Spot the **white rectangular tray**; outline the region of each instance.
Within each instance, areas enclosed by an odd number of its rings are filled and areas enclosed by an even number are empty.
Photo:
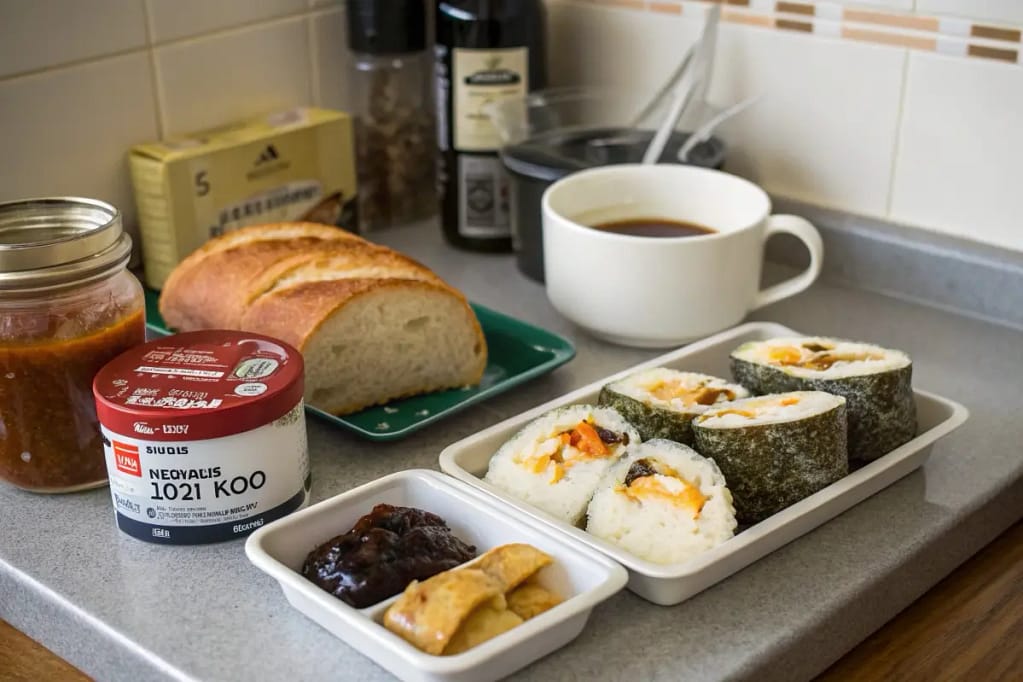
[[[462,682],[502,678],[567,644],[581,632],[593,608],[623,588],[628,578],[624,568],[584,544],[567,539],[545,525],[452,478],[433,471],[409,470],[386,476],[292,514],[259,529],[248,538],[244,550],[252,563],[278,581],[288,601],[299,611],[402,680]],[[382,626],[383,614],[398,596],[361,610],[350,606],[302,576],[300,570],[306,556],[313,548],[350,529],[358,519],[380,503],[421,508],[441,516],[459,539],[476,546],[479,554],[500,544],[526,542],[550,554],[555,560],[537,576],[542,584],[565,598],[564,602],[517,627],[462,654],[438,657],[422,652]]]
[[[729,353],[742,343],[782,336],[801,336],[796,332],[779,324],[756,322],[735,327],[591,384],[504,421],[447,447],[440,455],[441,470],[480,489],[560,531],[567,538],[573,538],[596,549],[624,565],[629,570],[629,589],[655,604],[672,605],[680,603],[833,518],[921,466],[929,456],[932,444],[961,425],[969,415],[964,406],[921,390],[914,390],[918,420],[918,435],[910,441],[816,493],[736,535],[717,547],[683,563],[661,564],[651,563],[512,497],[482,480],[492,455],[526,423],[552,409],[571,404],[594,403],[603,385],[641,369],[660,366],[729,377]]]

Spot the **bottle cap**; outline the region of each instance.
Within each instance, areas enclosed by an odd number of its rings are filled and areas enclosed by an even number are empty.
[[[426,16],[424,0],[346,0],[346,11],[349,48],[356,52],[384,55],[417,52],[426,49]]]

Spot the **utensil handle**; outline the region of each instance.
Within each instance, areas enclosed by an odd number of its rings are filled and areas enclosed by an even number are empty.
[[[823,244],[819,233],[811,223],[803,218],[792,215],[773,215],[768,217],[764,240],[764,244],[773,234],[784,233],[791,234],[803,242],[810,254],[810,263],[806,270],[791,278],[762,290],[757,295],[751,308],[753,310],[792,296],[808,288],[819,276],[823,260]]]

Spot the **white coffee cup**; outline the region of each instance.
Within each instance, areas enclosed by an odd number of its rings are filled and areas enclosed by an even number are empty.
[[[770,199],[760,187],[742,178],[719,171],[673,164],[631,165],[608,166],[576,172],[554,183],[545,193],[542,201],[546,291],[551,302],[562,315],[599,338],[623,345],[642,347],[672,347],[725,329],[738,323],[751,311],[803,291],[815,281],[822,267],[823,247],[819,233],[806,219],[789,215],[771,215]],[[805,244],[810,254],[810,266],[797,276],[762,290],[758,288],[767,237],[782,232],[794,235]],[[590,227],[611,222],[646,218],[695,223],[715,230],[707,235],[670,237],[635,236]]]

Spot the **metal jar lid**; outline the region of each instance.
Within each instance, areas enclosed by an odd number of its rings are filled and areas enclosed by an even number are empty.
[[[0,202],[0,290],[49,287],[90,281],[104,275],[113,268],[127,264],[131,251],[131,238],[123,231],[121,213],[110,204],[92,199],[72,197],[54,197]]]

